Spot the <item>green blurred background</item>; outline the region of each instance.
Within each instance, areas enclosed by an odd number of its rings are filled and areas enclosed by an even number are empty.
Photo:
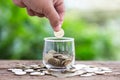
[[[104,7],[108,10],[102,9],[97,9],[87,10],[85,6],[82,6],[83,9],[78,8],[73,6],[73,5],[77,6],[68,0],[66,0],[65,5],[66,3],[66,10],[65,19],[63,24],[63,28],[65,32],[65,37],[71,37],[75,38],[75,40],[76,60],[120,60],[120,13],[120,9],[114,8]],[[42,59],[42,55],[44,44],[44,38],[46,37],[50,37],[54,36],[53,31],[50,25],[48,20],[44,18],[32,17],[28,15],[25,9],[15,6],[12,2],[12,0],[0,0],[0,59],[12,59],[33,60],[37,60]],[[89,5],[88,4],[84,2],[85,5]],[[76,0],[76,2],[78,1],[80,0]],[[91,0],[94,1],[96,0]]]

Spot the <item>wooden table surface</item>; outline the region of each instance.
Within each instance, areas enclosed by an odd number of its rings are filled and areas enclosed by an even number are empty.
[[[38,61],[28,60],[30,61],[26,60],[28,61],[18,60],[0,60],[0,80],[120,80],[120,64],[119,60],[118,62],[111,61],[107,62],[103,62],[99,61],[101,62],[93,61],[77,61],[76,63],[86,64],[91,65],[96,65],[100,66],[107,67],[111,68],[113,71],[112,73],[108,73],[104,75],[99,75],[88,77],[84,77],[76,76],[68,78],[59,78],[47,75],[43,76],[31,76],[27,75],[21,76],[17,76],[12,73],[6,70],[9,68],[15,67],[15,65],[20,63],[21,64],[31,65],[32,64],[40,64],[41,62],[42,61]]]

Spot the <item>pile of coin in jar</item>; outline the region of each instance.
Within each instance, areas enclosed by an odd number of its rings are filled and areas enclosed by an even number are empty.
[[[72,63],[73,58],[70,54],[69,56],[68,53],[64,51],[64,52],[59,53],[53,50],[51,50],[46,54],[44,55],[44,59],[45,63],[53,66],[60,67],[66,67]],[[65,55],[65,53],[66,53],[66,54]]]

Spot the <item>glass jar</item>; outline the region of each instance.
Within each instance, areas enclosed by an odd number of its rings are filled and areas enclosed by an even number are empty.
[[[43,64],[49,69],[66,69],[68,67],[72,66],[74,64],[75,60],[75,53],[74,42],[74,38],[70,38],[66,37],[60,38],[53,37],[49,37],[44,39],[45,41],[43,55]]]

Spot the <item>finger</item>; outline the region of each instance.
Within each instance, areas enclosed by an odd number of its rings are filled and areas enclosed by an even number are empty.
[[[27,7],[27,11],[30,16],[33,16],[44,17],[44,14],[41,14],[34,11],[28,8]]]
[[[24,3],[20,0],[13,0],[13,1],[17,6],[25,8],[23,7],[26,7]]]
[[[47,6],[45,9],[46,10],[42,12],[45,14],[45,15],[49,20],[53,29],[55,30],[53,31],[59,31],[61,27],[60,20],[60,18],[58,14],[53,5],[54,4],[50,4],[48,8]]]
[[[34,10],[33,12],[32,10],[27,8],[27,11],[30,16],[35,16]]]
[[[42,14],[35,12],[35,15],[39,17],[46,17],[44,16],[46,15]]]
[[[62,23],[64,19],[65,9],[63,0],[61,0],[61,1],[55,4],[56,11],[57,11],[60,17],[60,19],[61,23]]]

